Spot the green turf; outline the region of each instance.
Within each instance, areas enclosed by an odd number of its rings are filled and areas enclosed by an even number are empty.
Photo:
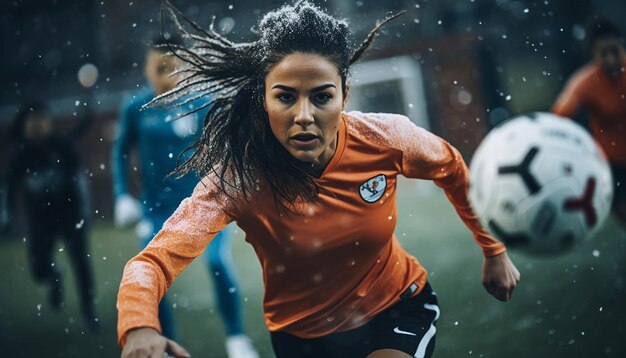
[[[558,257],[534,258],[512,252],[511,256],[522,273],[522,281],[510,303],[501,303],[489,296],[482,288],[480,278],[482,257],[480,251],[439,190],[429,194],[415,194],[408,186],[399,198],[399,223],[396,233],[403,246],[418,258],[429,271],[431,284],[438,294],[442,312],[438,327],[436,357],[551,357],[626,357],[626,291],[623,281],[626,277],[626,235],[614,220],[609,220],[596,236],[573,252]],[[87,333],[79,317],[73,278],[65,252],[57,252],[58,262],[64,269],[66,280],[66,307],[63,312],[52,312],[48,306],[43,288],[32,282],[26,263],[25,245],[22,241],[0,242],[0,277],[3,283],[0,293],[0,349],[5,357],[119,357],[115,331],[115,298],[124,263],[136,252],[137,241],[132,230],[117,230],[108,225],[100,224],[95,226],[91,236],[92,255],[98,288],[98,307],[104,322],[104,332],[99,335]],[[196,357],[224,357],[224,331],[214,307],[214,299],[204,260],[196,260],[170,288],[182,344]],[[260,267],[250,246],[242,240],[242,233],[238,232],[233,251],[241,282],[245,322],[248,333],[263,357],[272,357],[268,334],[262,319],[261,301],[263,292]]]

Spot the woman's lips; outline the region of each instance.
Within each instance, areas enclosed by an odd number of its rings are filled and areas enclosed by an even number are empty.
[[[301,149],[307,149],[313,147],[318,144],[320,140],[317,136],[307,135],[305,136],[295,136],[290,139],[290,143],[295,147]]]

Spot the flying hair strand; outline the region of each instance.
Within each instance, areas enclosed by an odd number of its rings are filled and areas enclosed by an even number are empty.
[[[349,66],[356,62],[370,45],[382,27],[384,25],[388,22],[398,17],[407,11],[403,10],[395,14],[389,16],[384,19],[372,30],[370,32],[367,37],[362,43],[360,47],[356,50],[349,61]]]

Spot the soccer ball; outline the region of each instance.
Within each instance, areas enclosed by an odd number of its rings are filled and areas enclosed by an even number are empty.
[[[469,195],[470,201],[483,226],[492,234],[510,247],[535,254],[551,254],[564,252],[587,238],[599,227],[609,214],[613,193],[611,172],[604,154],[586,130],[570,120],[548,113],[536,112],[512,118],[492,130],[479,146],[470,164],[471,173]]]

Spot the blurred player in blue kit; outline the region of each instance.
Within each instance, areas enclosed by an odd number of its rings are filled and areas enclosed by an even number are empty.
[[[177,65],[178,59],[168,55],[167,43],[181,42],[177,39],[160,37],[152,42],[146,56],[144,71],[148,84],[127,96],[121,106],[118,135],[112,150],[112,166],[115,198],[114,217],[115,224],[121,228],[139,222],[136,229],[142,248],[146,247],[168,217],[173,213],[184,198],[190,196],[199,179],[192,174],[178,179],[168,175],[174,171],[179,156],[199,138],[206,109],[178,118],[182,115],[209,103],[209,98],[194,100],[171,109],[152,107],[142,110],[142,106],[157,96],[175,87],[177,83],[177,76],[172,74]],[[225,324],[227,337],[226,349],[230,358],[255,358],[257,354],[243,328],[238,285],[231,256],[231,232],[227,229],[218,234],[207,250],[208,267],[213,279],[219,312]],[[140,175],[140,202],[129,193],[128,180],[130,151],[136,150]],[[159,305],[159,318],[164,336],[172,338],[176,337],[173,315],[166,295]]]

